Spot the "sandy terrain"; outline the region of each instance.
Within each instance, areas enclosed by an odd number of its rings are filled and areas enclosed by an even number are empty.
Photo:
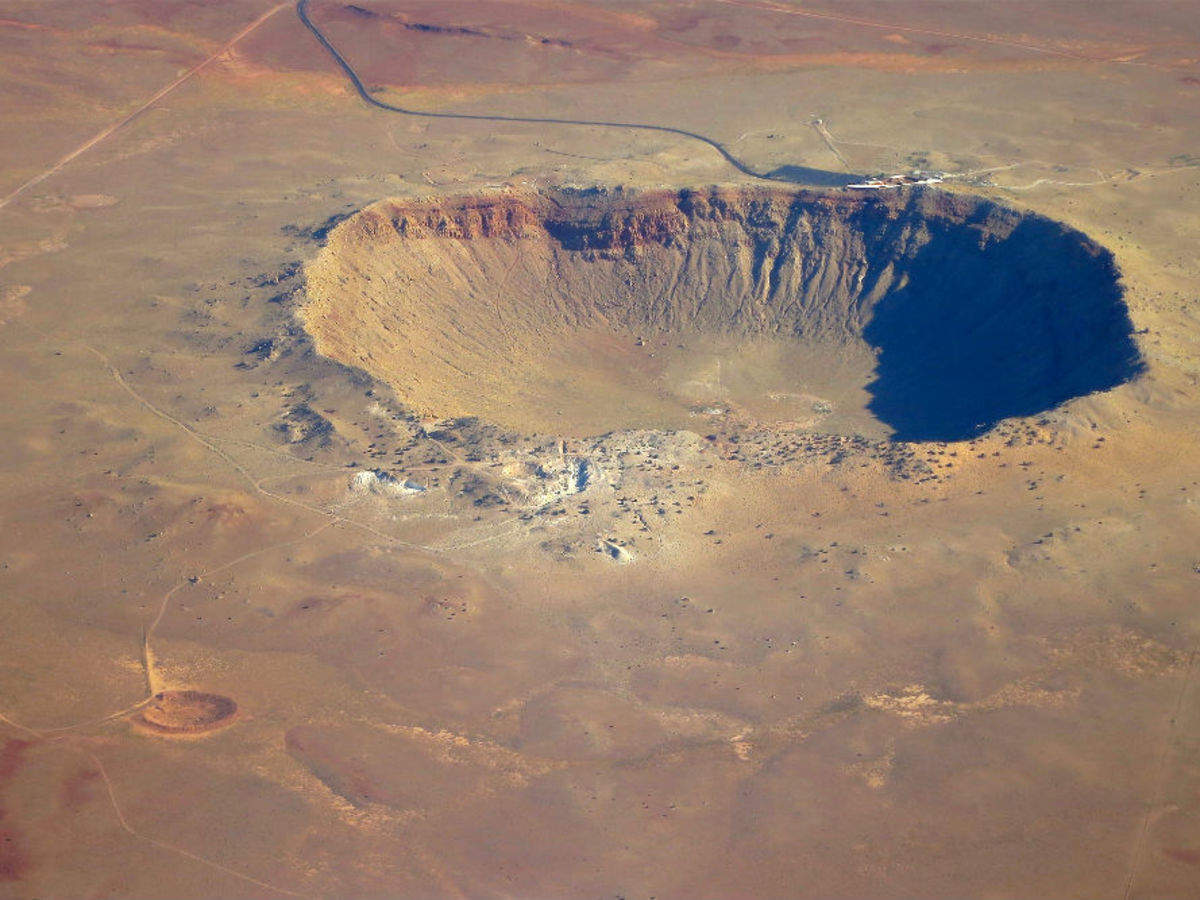
[[[427,112],[643,123],[679,132],[408,116],[365,105],[289,3],[0,0],[0,436],[0,897],[1194,897],[1200,890],[1200,686],[1200,340],[1200,34],[1192,3],[775,2],[311,2],[309,12],[381,102]],[[875,198],[793,184],[810,168],[847,176],[920,167],[952,174],[942,185]],[[772,181],[757,180],[684,131],[705,136]],[[471,204],[505,210],[475,232]]]

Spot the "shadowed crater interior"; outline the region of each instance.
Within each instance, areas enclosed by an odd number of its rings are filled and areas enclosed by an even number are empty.
[[[625,428],[695,428],[704,417],[868,433],[915,441],[968,439],[1007,417],[1033,414],[1131,379],[1142,368],[1112,257],[1087,236],[1060,223],[983,200],[936,191],[873,192],[718,189],[635,195],[599,190],[377,202],[339,225],[306,271],[307,293],[299,314],[321,353],[385,379],[417,412],[439,417],[477,415],[519,430],[584,435]]]

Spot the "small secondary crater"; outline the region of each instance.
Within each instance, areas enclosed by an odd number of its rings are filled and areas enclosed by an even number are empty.
[[[192,690],[172,690],[157,693],[133,718],[134,723],[139,727],[157,734],[185,736],[209,732],[230,724],[237,712],[237,704],[231,699],[220,695]]]
[[[389,382],[418,413],[440,417],[477,415],[518,431],[580,436],[633,428],[699,430],[705,417],[917,441],[969,439],[1008,417],[1038,414],[1073,398],[1120,385],[1142,370],[1113,257],[1092,239],[1060,223],[979,198],[921,189],[863,195],[839,190],[715,189],[635,194],[601,189],[376,203],[338,225],[306,272],[307,290],[299,314],[321,353]]]

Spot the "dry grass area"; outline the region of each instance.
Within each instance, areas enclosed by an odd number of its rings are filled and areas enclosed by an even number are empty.
[[[873,231],[791,205],[796,192],[739,175],[711,147],[677,133],[409,117],[365,106],[286,3],[0,0],[0,486],[0,897],[1194,897],[1200,889],[1200,697],[1195,669],[1200,625],[1200,263],[1200,37],[1191,3],[775,2],[312,2],[310,12],[383,100],[428,111],[642,122],[707,134],[757,171],[942,169],[954,176],[937,188],[873,202],[824,191],[824,209],[877,205],[892,256],[854,255]],[[909,406],[878,407],[879,381],[925,398],[950,361],[1012,376],[1034,402],[973,433],[889,440]],[[527,206],[594,197],[658,198],[656,215],[570,215],[537,211],[531,238],[424,236],[422,248],[368,228],[460,198],[514,198]],[[1110,346],[1098,308],[1129,312],[1115,329],[1139,362],[1102,384],[1061,363],[1064,348]],[[748,224],[664,224],[662,197],[782,196],[739,213]],[[897,351],[983,307],[996,313],[889,373]],[[900,299],[924,311],[913,329],[879,316]],[[643,308],[670,271],[693,287]],[[1080,375],[1062,395],[1033,389],[1055,372]],[[1005,335],[1005,354],[967,352],[986,334]],[[399,335],[419,328],[415,368]],[[993,268],[958,267],[968,247]],[[799,336],[794,324],[842,323]]]

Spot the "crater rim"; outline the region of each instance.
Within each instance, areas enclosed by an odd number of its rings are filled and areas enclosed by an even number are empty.
[[[987,276],[1009,276],[1030,260],[1031,247],[1039,240],[1053,242],[1058,258],[1048,251],[1042,268],[1026,267],[1034,279],[1012,284],[1042,284],[1039,313],[1045,314],[1057,282],[1044,280],[1069,256],[1071,274],[1080,275],[1097,298],[1094,310],[1084,301],[1082,311],[1096,314],[1083,324],[1096,333],[1087,347],[1073,346],[1065,318],[1045,333],[1047,357],[1067,358],[1061,385],[1055,382],[1053,369],[1034,385],[1013,384],[1012,397],[993,397],[975,413],[960,402],[944,428],[933,421],[939,413],[903,411],[923,386],[902,387],[905,379],[943,388],[955,372],[936,373],[937,364],[912,371],[916,352],[881,331],[880,319],[904,292],[912,303],[911,271],[869,301],[845,306],[859,317],[849,330],[876,355],[867,409],[892,432],[886,437],[897,442],[953,442],[981,436],[1006,420],[1050,413],[1075,399],[1122,385],[1144,372],[1145,364],[1133,336],[1120,273],[1109,250],[1084,233],[1054,219],[982,196],[925,187],[866,192],[817,188],[730,186],[636,191],[600,186],[488,191],[419,198],[385,198],[357,210],[329,230],[320,252],[305,268],[306,293],[296,313],[320,354],[364,371],[392,387],[398,399],[419,416],[439,420],[474,417],[523,433],[556,434],[553,428],[517,427],[482,410],[454,404],[440,410],[409,394],[372,361],[373,351],[357,357],[331,345],[326,315],[337,315],[336,304],[320,309],[321,267],[351,248],[402,244],[412,249],[422,241],[467,242],[479,240],[511,245],[540,240],[555,254],[583,265],[637,268],[638,256],[683,248],[692,240],[714,240],[713,233],[697,233],[695,222],[738,223],[751,243],[789,239],[798,222],[826,219],[858,230],[858,240],[871,229],[894,227],[892,256],[882,267],[869,249],[858,248],[868,272],[918,260],[927,247],[955,243],[964,257],[976,252]],[[639,330],[657,338],[708,332],[700,321],[655,322],[633,318],[620,322],[616,330],[630,336]],[[756,331],[753,317],[730,318],[722,335],[735,338],[780,336],[780,322]],[[704,431],[705,425],[620,423],[577,438],[626,431]],[[807,334],[783,328],[782,339],[828,341],[830,322],[826,321]],[[747,279],[751,294],[761,292],[760,313],[778,301]],[[752,420],[754,427],[793,429],[795,422]],[[1006,246],[1021,228],[1030,232],[1022,246]],[[1098,346],[1102,358],[1089,369],[1086,357]],[[818,426],[803,427],[814,434],[829,433]],[[920,274],[929,282],[931,267],[926,263]],[[994,368],[985,374],[994,380],[1001,374]],[[931,298],[922,294],[918,301],[928,307]],[[1014,340],[1011,324],[1004,340]]]

